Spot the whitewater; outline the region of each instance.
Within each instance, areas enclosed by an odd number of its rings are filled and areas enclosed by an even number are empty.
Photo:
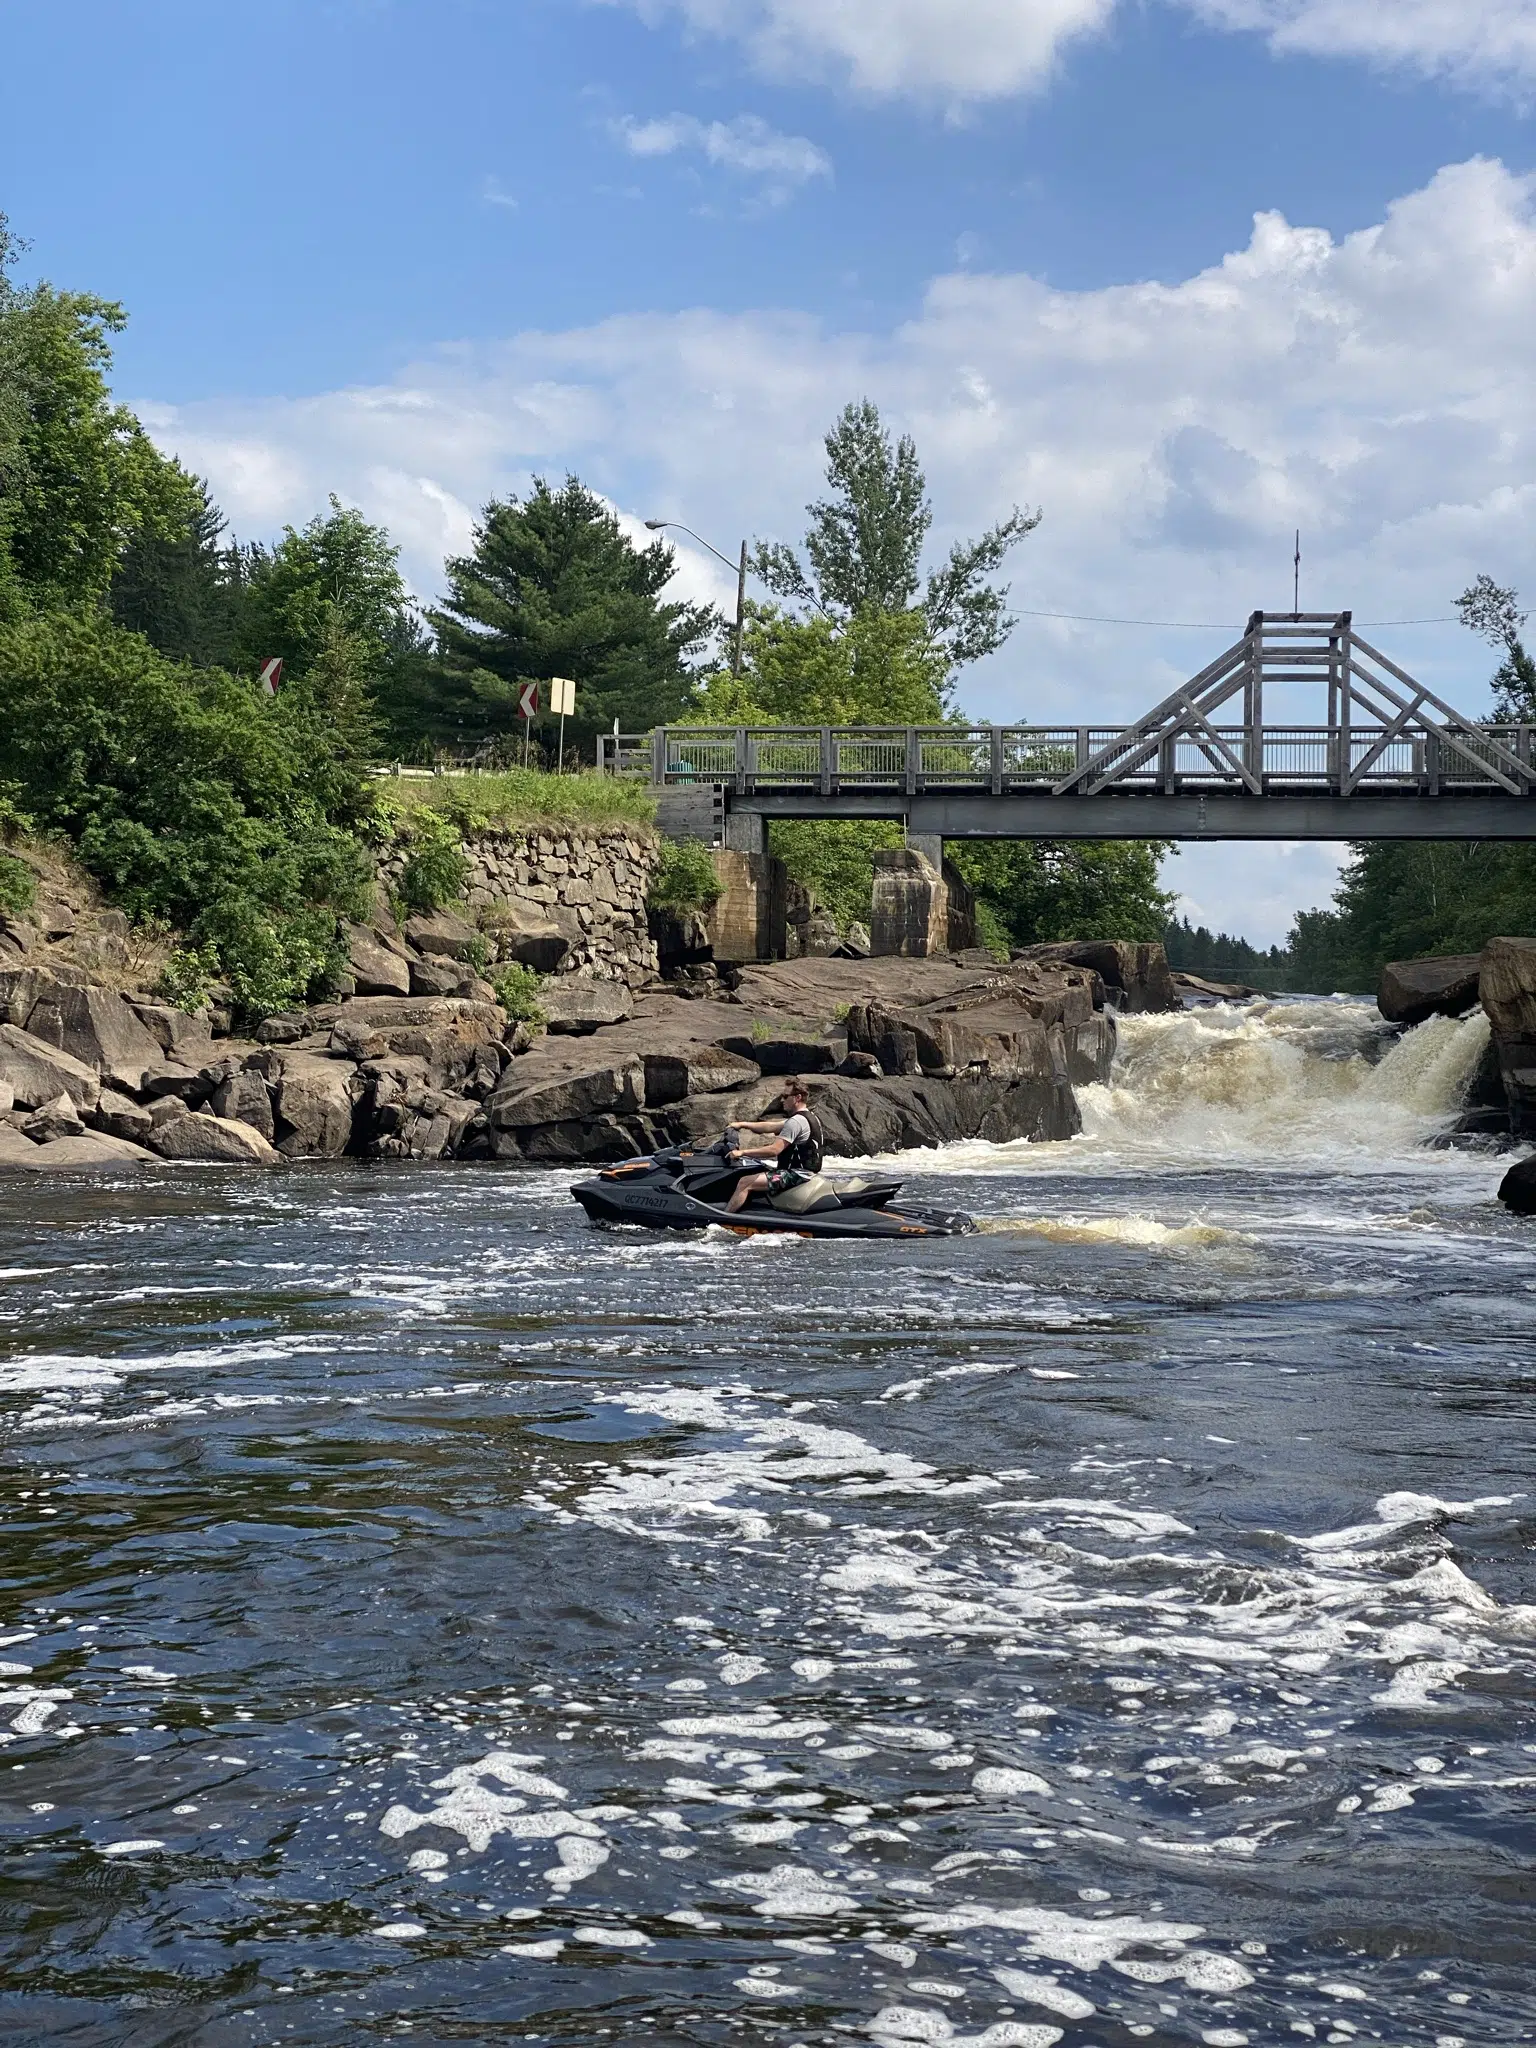
[[[1488,1049],[1481,1017],[1392,1032],[1362,1003],[1300,1000],[1127,1019],[1109,1083],[1081,1091],[1084,1133],[1068,1145],[957,1146],[902,1158],[911,1193],[976,1213],[976,1237],[882,1247],[590,1229],[558,1175],[479,1167],[302,1169],[271,1179],[182,1171],[50,1195],[0,1188],[0,1408],[8,1470],[0,1628],[0,1842],[6,1873],[0,2026],[20,2041],[87,2043],[767,2041],[1016,2048],[1375,2041],[1475,2048],[1536,2033],[1527,1879],[1536,1757],[1532,1413],[1536,1233],[1493,1199],[1506,1158],[1443,1144]]]

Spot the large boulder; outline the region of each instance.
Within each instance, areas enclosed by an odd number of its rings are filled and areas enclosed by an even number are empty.
[[[627,988],[622,983],[587,981],[572,976],[559,979],[540,989],[538,999],[550,1032],[557,1034],[585,1034],[620,1023],[633,1013],[633,1001]]]
[[[541,974],[554,974],[571,949],[572,938],[556,924],[520,903],[507,900],[497,903],[487,922],[487,933],[494,940],[500,959],[523,964]]]
[[[97,1130],[107,1135],[139,1145],[144,1145],[153,1126],[152,1112],[126,1096],[110,1089],[103,1089],[93,1113],[93,1120]]]
[[[408,971],[409,993],[418,996],[458,996],[470,994],[479,980],[472,964],[443,954],[410,961]]]
[[[356,991],[359,995],[408,995],[411,991],[410,962],[404,951],[372,927],[352,925],[347,928],[349,958]]]
[[[184,1162],[270,1165],[278,1163],[278,1155],[257,1130],[247,1124],[199,1112],[184,1112],[163,1122],[150,1134],[149,1145],[163,1158]]]
[[[1505,1174],[1498,1190],[1498,1199],[1515,1213],[1522,1215],[1536,1215],[1536,1156],[1517,1161]]]
[[[683,1100],[690,1095],[731,1091],[758,1081],[761,1071],[754,1061],[715,1045],[694,1044],[674,1050],[644,1054],[644,1091],[646,1106],[654,1108]]]
[[[1114,1007],[1125,1013],[1179,1011],[1183,1006],[1168,965],[1165,950],[1160,943],[1101,940],[1043,943],[1014,951],[1013,960],[1084,969],[1098,974]]]
[[[1460,955],[1391,962],[1383,968],[1379,982],[1377,1006],[1386,1021],[1412,1026],[1435,1015],[1460,1016],[1479,1001],[1480,955]]]
[[[725,1033],[717,1041],[722,1048],[741,1058],[753,1061],[765,1075],[807,1075],[829,1072],[836,1066],[843,1050],[842,1046],[807,1032],[801,1033],[773,1033],[759,1037],[740,1032]]]
[[[1536,1129],[1536,938],[1498,937],[1491,940],[1480,957],[1479,996],[1489,1020],[1515,1133]]]
[[[139,1020],[159,1044],[164,1055],[177,1064],[196,1067],[216,1056],[209,1017],[205,1012],[189,1013],[171,1005],[129,997],[130,1006]]]
[[[405,938],[419,953],[449,956],[461,960],[469,958],[484,941],[476,927],[451,910],[442,909],[432,912],[418,912],[408,918],[405,927]]]
[[[432,1086],[453,1089],[473,1070],[479,1046],[501,1042],[508,1017],[497,1003],[477,997],[442,997],[420,998],[368,997],[319,1007],[310,1012],[311,1038],[327,1032],[337,1050],[352,1058],[376,1059],[414,1057],[425,1061]]]
[[[12,1024],[0,1024],[0,1079],[11,1087],[15,1104],[22,1109],[34,1109],[54,1100],[61,1092],[68,1093],[79,1109],[93,1109],[101,1091],[96,1070],[63,1050],[47,1044]]]
[[[28,1033],[81,1062],[116,1087],[133,1091],[141,1088],[146,1070],[164,1063],[164,1049],[121,995],[103,988],[55,985],[39,994],[25,1025]]]
[[[275,1094],[276,1150],[288,1157],[338,1157],[345,1153],[352,1137],[353,1105],[349,1070],[339,1062],[307,1054],[288,1053],[284,1058]]]
[[[24,1136],[41,1145],[59,1138],[83,1135],[85,1125],[76,1106],[67,1094],[61,1093],[53,1102],[44,1105],[22,1120],[19,1126]]]
[[[0,1167],[20,1165],[29,1172],[88,1172],[153,1165],[157,1163],[153,1155],[136,1144],[96,1132],[87,1132],[79,1135],[57,1138],[49,1142],[31,1147],[30,1155],[25,1157],[8,1150],[0,1156]]]
[[[214,1115],[222,1119],[247,1124],[258,1132],[270,1144],[274,1141],[276,1131],[271,1089],[262,1073],[242,1068],[221,1080],[211,1095],[209,1106]]]
[[[627,1113],[640,1109],[645,1101],[645,1068],[640,1058],[630,1057],[616,1061],[597,1055],[580,1062],[572,1060],[566,1072],[547,1072],[542,1076],[525,1080],[519,1062],[512,1066],[486,1102],[486,1113],[492,1130],[522,1132],[541,1126],[577,1122],[610,1112]]]

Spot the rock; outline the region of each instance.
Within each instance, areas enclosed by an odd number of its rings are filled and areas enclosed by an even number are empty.
[[[71,936],[75,932],[77,922],[75,910],[66,900],[40,898],[34,914],[44,937],[51,940],[57,940]]]
[[[12,1109],[14,1105],[14,1091],[8,1082],[0,1081],[0,1118],[6,1116]]]
[[[1086,969],[1098,973],[1115,1007],[1126,1013],[1176,1011],[1183,1007],[1172,978],[1162,944],[1105,940],[1045,943],[1013,952],[1012,960]]]
[[[275,1137],[275,1123],[271,1093],[267,1081],[257,1072],[241,1069],[220,1082],[213,1092],[209,1104],[212,1113],[220,1119],[247,1124],[258,1132],[270,1145]]]
[[[103,1089],[94,1111],[95,1127],[106,1134],[141,1146],[145,1144],[152,1126],[152,1113],[126,1096],[109,1089]]]
[[[311,1055],[288,1054],[275,1093],[275,1149],[287,1157],[338,1157],[346,1152],[352,1136],[353,1102],[347,1070],[339,1063]]]
[[[1479,997],[1489,1019],[1506,1097],[1510,1107],[1512,1128],[1517,1135],[1536,1128],[1536,939],[1501,937],[1491,939],[1480,958]]]
[[[565,977],[540,989],[539,1000],[549,1032],[556,1034],[587,1034],[599,1028],[619,1023],[633,1014],[633,1001],[626,987],[621,983],[583,981],[573,977]]]
[[[843,936],[841,951],[845,957],[864,959],[870,957],[872,950],[872,941],[869,927],[856,921],[850,924]]]
[[[1414,1026],[1433,1015],[1460,1016],[1478,1002],[1481,955],[1462,955],[1393,962],[1384,967],[1380,977],[1377,1002],[1382,1016],[1391,1022]]]
[[[171,1095],[156,1099],[148,1107],[151,1130],[157,1130],[171,1121],[191,1113],[186,1102],[177,1096]]]
[[[52,973],[32,967],[14,967],[0,971],[0,1022],[24,1028],[41,992],[54,990],[59,984]]]
[[[11,1124],[0,1124],[0,1173],[12,1168],[27,1170],[32,1168],[35,1156],[41,1149]]]
[[[160,1125],[151,1135],[151,1146],[161,1157],[186,1162],[272,1165],[278,1163],[278,1156],[260,1133],[250,1125],[201,1112],[187,1112]]]
[[[761,1076],[757,1063],[718,1046],[696,1045],[677,1051],[644,1054],[644,1101],[649,1108],[684,1100],[689,1095],[730,1091],[760,1080]]]
[[[1178,970],[1172,970],[1172,980],[1177,992],[1187,1000],[1199,1002],[1243,1002],[1257,998],[1262,992],[1246,985],[1218,982]]]
[[[717,1042],[724,1048],[740,1057],[753,1059],[764,1075],[807,1075],[830,1072],[837,1062],[841,1049],[819,1038],[792,1036],[770,1036],[760,1040],[747,1034],[734,1033],[721,1037]]]
[[[485,1105],[493,1131],[528,1131],[544,1125],[575,1123],[609,1112],[628,1113],[644,1106],[645,1071],[641,1059],[633,1058],[619,1062],[597,1060],[564,1073],[553,1072],[546,1078],[525,1079],[522,1062],[513,1064]],[[569,1156],[591,1156],[580,1152]]]
[[[473,965],[443,955],[410,961],[408,971],[409,993],[419,996],[452,996],[469,994],[478,981]]]
[[[25,1109],[37,1108],[64,1092],[83,1110],[93,1109],[100,1094],[100,1081],[94,1069],[60,1049],[51,1047],[10,1023],[0,1025],[0,1080],[12,1088],[14,1104]]]
[[[367,1045],[366,1058],[420,1057],[429,1064],[434,1087],[454,1088],[473,1067],[476,1047],[500,1041],[508,1022],[499,1004],[468,998],[423,998],[361,997],[345,1003],[320,1006],[310,1013],[311,1024],[350,1046]]]
[[[391,945],[377,929],[351,924],[347,929],[348,951],[356,993],[367,995],[407,995],[411,989],[409,961],[402,951]]]
[[[85,1126],[73,1101],[67,1093],[61,1093],[58,1097],[35,1111],[20,1124],[22,1134],[39,1145],[61,1138],[83,1135]]]
[[[153,1098],[176,1097],[185,1102],[200,1102],[206,1098],[208,1091],[201,1069],[192,1069],[176,1063],[155,1064],[143,1074],[139,1091]]]
[[[1505,1174],[1498,1189],[1498,1198],[1508,1208],[1518,1215],[1536,1215],[1536,1157],[1530,1157],[1514,1163]]]
[[[462,960],[470,957],[483,941],[477,929],[451,910],[443,909],[428,913],[418,912],[407,918],[404,937],[420,954],[443,955]]]
[[[867,1080],[880,1078],[883,1072],[880,1060],[868,1051],[850,1051],[834,1071],[843,1078]]]
[[[276,1013],[265,1018],[256,1026],[255,1035],[258,1042],[265,1045],[290,1045],[305,1035],[309,1027],[304,1013],[286,1013]]]
[[[214,1056],[214,1050],[210,1019],[207,1013],[189,1013],[170,1005],[129,998],[130,1007],[149,1033],[156,1039],[163,1053],[176,1063],[196,1068]]]
[[[142,1167],[157,1164],[153,1155],[134,1144],[115,1137],[89,1132],[77,1136],[63,1137],[32,1148],[31,1156],[23,1160],[7,1155],[0,1164],[22,1163],[27,1170],[40,1173],[62,1171],[97,1171],[127,1166]]]
[[[552,921],[538,916],[516,901],[504,900],[497,903],[494,915],[486,920],[486,935],[493,940],[501,960],[520,963],[542,974],[553,974],[571,950],[571,937]]]
[[[117,1087],[137,1091],[147,1068],[160,1065],[165,1055],[160,1043],[146,1028],[130,1005],[118,993],[100,988],[55,985],[39,994],[25,1026],[32,1036],[44,1040],[89,1067]]]

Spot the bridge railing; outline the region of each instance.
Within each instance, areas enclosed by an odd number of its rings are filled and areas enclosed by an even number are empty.
[[[656,786],[723,785],[734,793],[876,791],[972,790],[992,794],[1046,790],[1111,749],[1094,786],[1136,792],[1250,790],[1244,769],[1263,793],[1288,794],[1366,791],[1439,793],[1500,788],[1512,756],[1518,761],[1520,794],[1536,789],[1536,725],[1471,726],[1457,731],[1414,723],[1388,736],[1387,726],[1217,725],[1161,737],[1149,754],[1135,736],[1116,726],[954,726],[919,727],[670,726],[645,735],[599,735],[599,771],[644,774]]]

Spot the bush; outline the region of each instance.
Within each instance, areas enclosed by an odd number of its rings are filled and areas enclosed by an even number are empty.
[[[219,973],[219,961],[212,948],[184,947],[172,951],[156,983],[156,992],[175,1007],[190,1013],[201,1009]]]
[[[36,876],[26,863],[10,853],[0,850],[0,915],[21,916],[31,909],[36,897]]]
[[[533,970],[521,964],[514,963],[501,967],[491,978],[499,1002],[511,1021],[544,1025],[545,1014],[538,999],[543,979]]]
[[[409,828],[407,858],[400,878],[399,896],[409,909],[426,912],[437,910],[456,899],[465,888],[471,867],[463,851],[459,827],[434,810],[419,810],[412,817]]]
[[[713,906],[722,893],[709,848],[700,841],[691,839],[678,842],[664,841],[647,893],[646,902],[650,909],[680,912],[703,911]]]
[[[647,784],[635,777],[598,776],[594,771],[561,775],[534,769],[510,768],[503,771],[434,776],[430,779],[403,778],[384,784],[385,800],[411,820],[434,811],[454,823],[466,834],[490,828],[508,830],[555,827],[597,830],[626,826],[648,831],[654,821],[655,805]]]

